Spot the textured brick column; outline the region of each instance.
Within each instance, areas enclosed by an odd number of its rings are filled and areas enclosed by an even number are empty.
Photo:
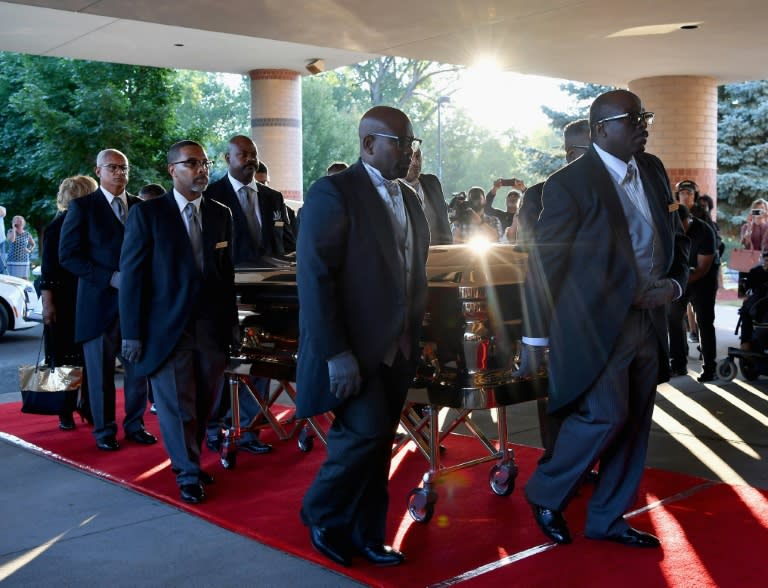
[[[258,150],[259,158],[268,165],[270,177],[270,186],[282,192],[288,204],[299,204],[302,200],[303,171],[302,164],[302,131],[301,86],[300,75],[295,71],[280,69],[262,69],[249,72],[251,83],[251,133]]]
[[[716,174],[717,170],[717,83],[713,78],[690,76],[663,76],[635,80],[629,83],[629,89],[640,97],[646,110],[656,112],[656,118],[650,132],[647,150],[661,158],[669,174],[672,185],[683,179],[692,179],[698,184],[701,194],[709,194],[716,202],[717,190]]]

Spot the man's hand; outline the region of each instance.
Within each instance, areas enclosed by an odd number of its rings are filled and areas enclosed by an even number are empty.
[[[123,339],[122,342],[121,355],[123,360],[135,363],[141,358],[142,352],[142,343],[138,340],[129,340]]]
[[[518,378],[526,378],[535,377],[546,370],[546,347],[523,344],[521,352],[520,366],[511,376]]]
[[[667,278],[654,282],[640,297],[635,306],[641,309],[653,309],[666,304],[672,301],[676,297],[677,291],[675,284],[672,280]]]
[[[116,289],[119,289],[120,283],[120,272],[118,271],[114,271],[110,279],[110,286],[111,286]]]
[[[360,390],[361,380],[357,359],[351,351],[346,351],[327,360],[330,380],[330,390],[338,399],[345,400],[358,394]]]

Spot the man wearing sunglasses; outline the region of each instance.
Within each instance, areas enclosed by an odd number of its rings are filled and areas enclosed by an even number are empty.
[[[384,544],[388,502],[387,487],[392,445],[399,418],[418,358],[418,339],[426,301],[426,259],[431,235],[417,194],[397,178],[405,178],[419,141],[415,138],[410,120],[401,110],[378,105],[364,115],[359,124],[360,160],[342,172],[319,179],[310,189],[303,208],[301,233],[297,250],[300,337],[297,373],[297,417],[306,417],[332,411],[335,417],[327,438],[327,457],[304,498],[300,516],[310,530],[310,541],[319,552],[340,565],[349,565],[354,554],[378,565],[397,565],[403,561],[403,554]]]
[[[688,276],[688,239],[683,233],[665,168],[659,159],[644,150],[653,114],[643,110],[641,100],[632,92],[618,90],[601,94],[590,107],[591,148],[580,158],[548,178],[543,188],[543,208],[534,229],[535,247],[530,256],[525,286],[525,301],[529,319],[525,325],[520,373],[530,373],[542,365],[549,344],[549,411],[563,418],[550,461],[540,464],[524,488],[540,529],[556,543],[571,543],[570,533],[562,513],[593,465],[600,461],[600,472],[589,504],[584,536],[639,547],[660,547],[654,535],[631,528],[623,516],[635,501],[644,466],[657,383],[669,380],[669,353],[666,305],[683,294]]]
[[[106,149],[98,153],[95,170],[100,186],[95,192],[71,201],[61,232],[59,250],[60,263],[65,269],[78,277],[75,335],[76,341],[83,343],[85,366],[88,379],[89,398],[94,424],[93,432],[97,447],[105,452],[119,450],[115,410],[115,360],[120,354],[121,335],[118,307],[118,292],[121,285],[119,266],[120,252],[124,236],[124,225],[129,209],[142,201],[126,192],[130,169],[127,157],[117,149]],[[140,444],[155,444],[156,438],[144,429],[143,415],[147,404],[146,380],[137,378],[132,365],[123,363],[124,369],[125,418],[123,424],[126,438]]]

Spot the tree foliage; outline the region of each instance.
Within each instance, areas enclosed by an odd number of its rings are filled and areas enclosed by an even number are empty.
[[[735,233],[745,220],[752,201],[768,195],[768,175],[765,170],[768,159],[768,81],[753,81],[727,85],[719,87],[718,132],[718,219],[728,233]]]
[[[248,127],[248,102],[243,103],[243,89],[231,90],[214,75],[157,68],[6,53],[0,53],[0,102],[7,106],[0,113],[0,200],[11,214],[22,214],[39,233],[55,212],[55,195],[62,178],[77,174],[94,175],[95,156],[102,148],[115,147],[127,155],[132,166],[128,190],[134,192],[144,184],[154,182],[169,186],[165,155],[169,146],[180,139],[192,139],[214,147],[228,129],[239,133]]]

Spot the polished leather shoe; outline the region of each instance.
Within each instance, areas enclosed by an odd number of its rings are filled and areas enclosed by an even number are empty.
[[[345,567],[350,565],[350,558],[348,552],[348,548],[340,538],[336,534],[333,530],[317,526],[311,526],[309,530],[310,532],[310,539],[313,546],[317,551],[332,561]]]
[[[157,438],[153,435],[149,433],[144,429],[139,430],[134,432],[126,435],[126,439],[128,439],[137,443],[147,445],[151,445],[157,443]]]
[[[197,504],[202,503],[205,499],[205,493],[202,484],[197,483],[195,484],[185,484],[180,486],[180,496],[183,501],[192,504]]]
[[[717,378],[714,372],[704,370],[697,379],[698,383],[703,383],[708,382],[715,381]]]
[[[599,471],[592,469],[594,470],[591,470],[586,474],[584,482],[588,484],[596,484],[598,480],[599,475]]]
[[[98,449],[105,451],[117,451],[120,447],[118,441],[113,437],[107,437],[97,441],[96,446],[97,444]]]
[[[214,476],[208,473],[201,469],[198,474],[198,478],[203,485],[210,485],[214,484],[215,480]]]
[[[403,554],[390,546],[384,545],[369,545],[359,549],[362,556],[370,562],[380,566],[394,566],[403,563],[405,558]]]
[[[70,413],[69,415],[63,415],[59,417],[59,429],[64,430],[74,430],[76,427],[75,422],[73,417]]]
[[[674,367],[670,369],[670,376],[673,377],[678,377],[685,376],[689,373],[686,367],[682,367],[678,368]]]
[[[616,542],[625,545],[638,547],[651,548],[659,548],[661,544],[658,538],[651,534],[629,527],[623,533],[597,538]]]
[[[249,452],[255,454],[263,454],[268,453],[272,451],[272,445],[263,443],[257,439],[254,439],[237,445],[238,449]]]
[[[536,522],[545,535],[558,544],[571,544],[571,537],[567,524],[561,512],[531,503],[531,505]]]

